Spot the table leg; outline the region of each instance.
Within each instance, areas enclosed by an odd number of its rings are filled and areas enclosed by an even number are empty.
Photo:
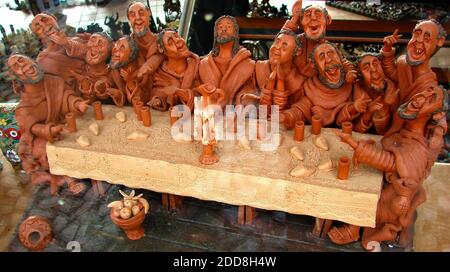
[[[245,207],[245,224],[247,225],[251,225],[253,223],[253,219],[255,218],[257,214],[256,213],[256,209],[252,207],[246,206]]]
[[[327,234],[331,227],[333,222],[333,220],[323,219],[319,218],[315,218],[315,223],[312,233],[314,236],[322,238],[326,238]]]
[[[242,224],[241,225],[245,224],[245,206],[239,206],[238,209],[238,224]]]
[[[162,205],[165,210],[169,210],[169,194],[165,193],[162,193]]]
[[[181,209],[183,200],[183,197],[181,196],[170,194],[168,194],[169,202],[170,211],[171,210]]]

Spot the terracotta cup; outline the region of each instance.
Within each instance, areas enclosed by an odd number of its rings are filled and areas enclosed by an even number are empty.
[[[304,133],[305,123],[302,121],[298,121],[295,123],[295,127],[294,140],[298,142],[302,141],[304,138]]]
[[[267,128],[267,121],[265,120],[259,120],[257,124],[257,137],[259,140],[263,140],[265,139],[267,135],[266,136]]]
[[[71,112],[70,112],[65,115],[65,118],[69,132],[75,132],[77,131],[76,118],[75,114]]]
[[[131,103],[132,103],[133,109],[136,115],[140,114],[139,113],[137,110],[136,105],[137,102],[141,101],[139,97],[135,96],[134,98],[133,96]]]
[[[345,180],[348,179],[349,175],[350,165],[350,160],[347,156],[343,156],[339,158],[338,165],[338,171],[337,178],[341,180]]]
[[[135,110],[138,121],[142,121],[142,114],[141,110],[144,105],[142,101],[137,101],[135,105]]]
[[[95,117],[96,120],[103,120],[104,118],[102,109],[102,105],[100,101],[96,101],[92,103],[94,109]]]
[[[353,127],[351,122],[343,122],[342,125],[342,132],[348,134],[350,134],[351,136],[352,132],[352,127]]]
[[[141,109],[141,117],[144,126],[149,127],[151,126],[151,112],[149,107],[147,106],[142,106]]]
[[[312,118],[312,122],[311,133],[315,135],[319,135],[321,133],[322,123],[321,117],[317,115],[314,115]]]

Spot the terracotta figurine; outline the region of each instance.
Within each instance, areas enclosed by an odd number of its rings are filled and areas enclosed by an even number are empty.
[[[280,114],[280,121],[288,128],[293,128],[296,121],[302,121],[305,119],[311,123],[313,114],[321,117],[323,127],[335,122],[339,126],[344,122],[353,120],[361,113],[366,111],[370,98],[363,97],[352,102],[352,89],[353,85],[345,82],[344,78],[346,73],[343,68],[342,58],[337,48],[332,44],[325,42],[316,46],[312,53],[312,59],[314,67],[317,72],[312,78],[308,78],[303,85],[304,95],[289,109]]]
[[[72,74],[71,69],[81,73],[84,63],[84,56],[79,58],[72,58],[66,53],[79,44],[87,43],[88,35],[82,35],[72,38],[68,38],[63,31],[59,29],[56,18],[52,15],[43,13],[39,13],[34,17],[30,25],[32,31],[40,40],[44,47],[37,57],[37,62],[41,68],[46,73],[61,77],[69,84],[73,83],[75,79]]]
[[[110,62],[111,74],[115,84],[125,95],[126,100],[131,104],[134,97],[139,97],[139,100],[143,102],[147,102],[149,98],[149,92],[143,89],[138,80],[137,75],[139,68],[137,59],[139,50],[134,40],[127,36],[123,36],[113,46],[111,58]]]
[[[280,110],[283,110],[290,107],[290,105],[298,100],[303,95],[303,91],[302,87],[305,77],[299,74],[297,69],[293,66],[293,60],[301,50],[302,45],[296,34],[289,30],[282,30],[277,36],[269,51],[269,60],[261,61],[257,61],[255,67],[255,74],[257,86],[261,93],[260,105],[278,105]]]
[[[302,9],[302,1],[300,0],[294,3],[292,10],[293,15],[291,19],[286,21],[286,22],[282,29],[288,29],[297,33],[300,27],[303,29],[304,33],[298,35],[302,44],[301,53],[295,57],[294,62],[299,72],[307,77],[313,76],[313,65],[308,59],[314,48],[321,43],[326,42],[325,36],[327,27],[333,21],[326,8],[315,6],[308,6]],[[351,83],[355,81],[358,76],[352,63],[344,59],[343,60],[343,67],[346,72],[345,81]]]
[[[417,24],[412,32],[412,36],[407,45],[406,55],[401,55],[395,62],[395,50],[392,46],[400,40],[401,35],[399,35],[397,30],[390,36],[384,38],[384,45],[381,51],[382,57],[382,63],[385,75],[398,84],[400,103],[404,103],[409,100],[412,96],[428,88],[434,87],[438,84],[436,76],[429,64],[430,59],[443,45],[445,41],[446,33],[441,24],[433,19],[421,21]],[[397,115],[394,115],[392,127],[386,134],[389,134],[403,126],[404,120]]]
[[[127,9],[127,15],[132,31],[131,36],[134,40],[139,48],[138,61],[139,70],[137,76],[140,82],[141,86],[145,86],[145,91],[150,91],[152,85],[151,78],[161,64],[164,59],[162,55],[158,53],[155,34],[150,31],[150,22],[151,10],[141,2],[132,2]]]
[[[73,91],[66,88],[64,81],[62,78],[44,73],[35,61],[23,55],[13,55],[8,59],[7,64],[13,77],[24,85],[19,104],[16,110],[15,117],[18,123],[22,135],[19,146],[19,154],[22,160],[23,169],[31,176],[32,181],[36,183],[43,182],[51,182],[52,186],[52,194],[56,193],[57,186],[68,180],[64,177],[57,177],[50,174],[46,153],[46,143],[55,141],[62,138],[61,132],[64,126],[63,122],[66,113],[72,112],[76,114],[82,114],[88,109],[88,102],[75,95]],[[74,182],[68,185],[76,186]]]
[[[161,66],[153,76],[153,87],[151,93],[151,99],[148,104],[152,107],[159,110],[166,110],[175,105],[181,102],[186,105],[192,110],[193,109],[194,95],[193,88],[197,87],[199,83],[198,78],[198,69],[200,58],[195,54],[189,51],[183,38],[178,35],[176,31],[170,30],[164,30],[158,34],[157,44],[158,43],[158,51],[166,57]]]
[[[362,78],[354,85],[354,99],[358,99],[362,96],[371,98],[371,102],[369,103],[367,111],[361,114],[355,122],[354,129],[355,131],[363,133],[368,131],[373,125],[378,135],[383,135],[389,128],[391,124],[392,115],[396,113],[399,101],[398,96],[398,90],[396,84],[391,80],[385,77],[381,64],[380,55],[376,54],[368,53],[359,57],[357,64],[358,70]]]
[[[214,42],[212,51],[204,58],[200,62],[199,70],[200,80],[202,84],[208,83],[224,91],[226,98],[222,103],[222,107],[228,104],[247,104],[252,102],[252,99],[242,99],[243,95],[255,92],[253,80],[253,75],[255,63],[251,58],[251,53],[246,49],[239,46],[239,27],[235,18],[230,16],[222,16],[215,22],[214,35]]]
[[[446,114],[448,97],[447,91],[438,86],[423,90],[412,96],[410,100],[400,106],[398,110],[399,117],[405,120],[403,128],[382,139],[382,149],[377,148],[373,142],[357,141],[348,134],[338,132],[339,136],[355,150],[353,158],[354,163],[364,163],[385,172],[386,181],[383,187],[378,204],[375,228],[364,228],[362,244],[367,250],[369,242],[395,241],[399,235],[400,243],[407,243],[408,228],[412,226],[417,207],[426,200],[426,193],[421,184],[427,177],[443,145],[443,132],[447,130],[447,122],[437,122]],[[346,225],[338,228],[334,227],[328,234],[331,240],[339,245],[359,240],[359,226]]]
[[[106,33],[95,33],[90,37],[86,46],[72,52],[73,56],[85,56],[85,64],[83,72],[80,74],[74,71],[72,72],[77,79],[77,88],[83,97],[91,102],[91,103],[98,99],[106,99],[111,96],[116,104],[117,105],[122,106],[125,100],[123,92],[115,87],[114,81],[110,72],[111,70],[106,60],[111,56],[112,40]]]

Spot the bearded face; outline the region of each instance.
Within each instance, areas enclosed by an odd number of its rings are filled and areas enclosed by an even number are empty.
[[[324,12],[321,8],[315,7],[309,7],[304,11],[301,22],[304,31],[307,39],[314,40],[319,40],[324,38],[326,31],[327,21],[328,19]]]
[[[43,79],[44,73],[33,60],[28,57],[21,55],[13,55],[8,59],[7,64],[11,72],[16,79],[21,82],[25,84],[34,84],[39,82]]]
[[[186,59],[189,55],[190,53],[183,38],[180,37],[177,32],[173,31],[166,31],[163,36],[164,55],[168,58],[182,59]]]
[[[216,41],[219,44],[224,44],[233,41],[237,38],[237,35],[234,23],[231,20],[227,19],[222,19],[217,25],[216,30],[217,34]]]
[[[32,31],[40,40],[45,41],[49,41],[50,39],[50,35],[58,33],[60,31],[56,21],[52,16],[45,14],[37,14],[33,19],[31,23],[31,29]]]
[[[106,63],[106,61],[109,55],[109,48],[110,44],[109,40],[105,37],[99,34],[93,34],[90,38],[87,44],[87,51],[85,59],[86,63],[90,65],[94,65],[102,63]]]
[[[115,44],[112,50],[112,52],[110,64],[112,69],[117,69],[128,65],[130,61],[130,58],[132,54],[132,50],[127,38],[123,37],[122,36]]]
[[[322,83],[330,88],[334,89],[339,88],[344,84],[345,74],[340,56],[336,48],[329,44],[325,43],[317,46],[314,50],[314,55],[313,55],[315,67],[318,73],[318,78]]]
[[[130,6],[127,14],[129,22],[133,30],[133,32],[137,37],[141,37],[145,35],[149,31],[149,18],[151,15],[150,11],[147,9],[145,5],[139,2]]]
[[[269,60],[270,64],[285,64],[291,62],[294,56],[295,52],[296,44],[295,37],[285,34],[281,34],[276,37],[274,42],[269,51]]]
[[[378,57],[369,55],[362,58],[359,64],[359,68],[362,75],[365,86],[374,90],[378,92],[383,92],[385,88],[386,84],[386,80],[385,75],[382,68],[381,62]]]
[[[444,91],[440,88],[432,88],[414,95],[409,101],[403,104],[399,107],[398,112],[399,116],[404,119],[410,120],[422,117],[423,116],[428,116],[442,109],[442,105],[444,97]]]
[[[416,66],[421,64],[429,60],[433,54],[437,51],[441,39],[437,39],[439,31],[438,26],[434,22],[430,21],[425,21],[418,24],[412,32],[412,36],[407,46],[407,60],[408,64],[412,66]]]

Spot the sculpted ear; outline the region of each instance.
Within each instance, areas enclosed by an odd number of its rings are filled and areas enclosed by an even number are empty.
[[[326,19],[327,25],[330,25],[332,21],[332,19],[330,15],[328,14]]]
[[[445,41],[445,38],[446,37],[442,36],[438,39],[437,44],[438,45],[436,46],[441,47],[443,46]]]

